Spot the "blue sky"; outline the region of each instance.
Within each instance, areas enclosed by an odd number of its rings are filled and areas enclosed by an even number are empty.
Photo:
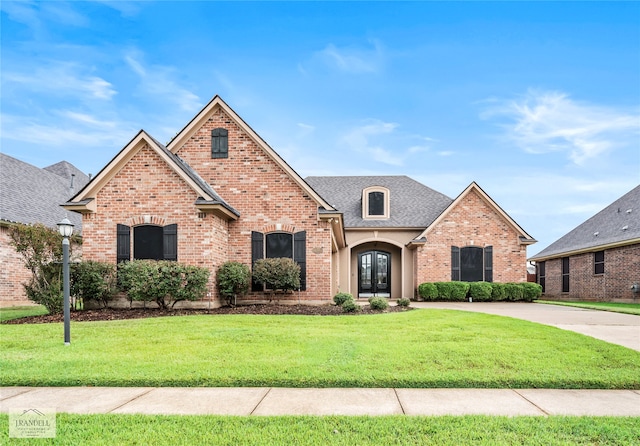
[[[640,183],[640,3],[632,2],[168,2],[1,1],[1,151],[42,168],[64,159],[95,175],[142,127],[161,142],[168,142],[214,95],[218,94],[301,175],[407,175],[454,198],[474,180],[538,242],[527,250],[532,255]]]

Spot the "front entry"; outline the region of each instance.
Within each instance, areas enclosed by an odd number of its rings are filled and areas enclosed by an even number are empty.
[[[391,277],[391,254],[387,252],[374,250],[361,253],[358,256],[358,268],[359,272],[358,287],[358,297],[369,297],[373,296],[390,297],[391,285],[390,281]]]

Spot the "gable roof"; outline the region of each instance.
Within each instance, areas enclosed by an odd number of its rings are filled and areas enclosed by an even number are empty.
[[[246,133],[276,164],[280,166],[295,183],[307,194],[318,203],[319,206],[329,211],[333,211],[337,210],[327,202],[292,168],[229,106],[217,95],[167,144],[167,149],[173,153],[176,154],[185,143],[209,118],[220,107],[237,125],[243,129]]]
[[[407,228],[424,229],[451,203],[452,199],[406,176],[313,176],[305,178],[307,182],[334,207],[344,214],[344,227],[349,228]],[[383,187],[389,190],[390,206],[390,214],[388,219],[364,219],[362,208],[362,190],[374,186]]]
[[[416,238],[416,241],[425,239],[429,231],[445,218],[451,211],[453,209],[471,193],[476,192],[487,205],[492,208],[519,234],[520,242],[522,244],[532,244],[537,241],[533,238],[522,228],[475,182],[473,182],[455,199],[449,205],[425,230],[421,235]]]
[[[137,152],[146,146],[150,147],[171,169],[195,191],[198,197],[194,204],[202,211],[210,210],[226,219],[236,219],[241,214],[222,199],[209,184],[200,177],[187,163],[141,129],[136,136],[95,176],[93,180],[68,202],[63,205],[67,209],[79,212],[95,212],[95,196]]]
[[[68,200],[74,191],[71,187],[71,174],[74,174],[74,187],[76,191],[89,181],[89,177],[80,171],[73,165],[64,161],[42,169],[7,155],[0,153],[0,220],[4,222],[30,224],[41,223],[52,228],[56,228],[56,224],[67,216],[74,225],[75,233],[81,233],[82,217],[73,214],[69,215],[60,205]]]
[[[564,256],[630,244],[640,243],[640,184],[629,192],[560,238],[528,260],[540,261],[560,256]]]

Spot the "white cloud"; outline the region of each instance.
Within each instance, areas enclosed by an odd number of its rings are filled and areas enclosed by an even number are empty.
[[[604,106],[575,101],[565,93],[553,91],[537,91],[531,90],[523,98],[507,101],[492,101],[493,105],[480,116],[486,119],[502,116],[507,118],[506,135],[508,139],[527,152],[539,154],[557,151],[566,152],[570,160],[577,165],[582,165],[588,160],[621,147],[625,147],[631,144],[638,144],[638,136],[640,129],[640,114],[637,110],[627,111]]]
[[[330,42],[323,50],[314,53],[313,59],[319,61],[323,64],[331,68],[342,72],[355,74],[362,73],[374,73],[379,71],[384,65],[385,57],[383,48],[379,41],[370,39],[367,46],[358,46],[338,47]],[[299,70],[303,73],[307,72],[304,66],[299,65]]]

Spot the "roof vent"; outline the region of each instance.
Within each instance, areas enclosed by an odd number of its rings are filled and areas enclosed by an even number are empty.
[[[628,225],[626,225],[622,227],[623,232],[624,231],[628,229]]]
[[[632,209],[627,209],[626,212],[628,214],[630,214],[632,211]]]
[[[597,231],[593,233],[593,236],[597,237],[599,235],[599,231]]]

